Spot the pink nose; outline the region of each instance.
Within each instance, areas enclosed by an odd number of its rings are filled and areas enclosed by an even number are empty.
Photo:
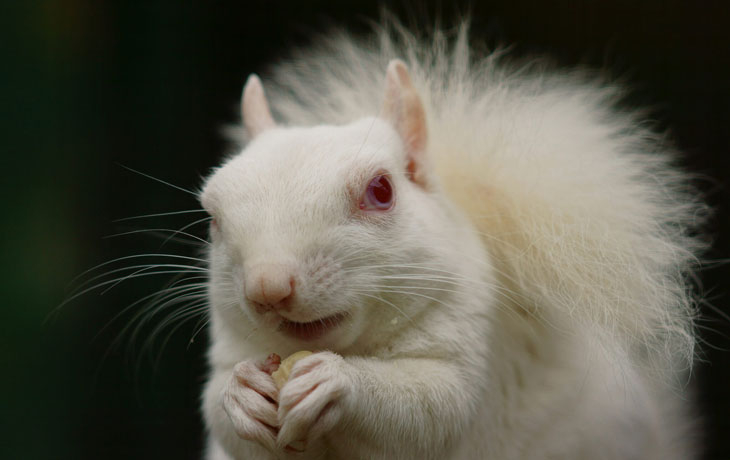
[[[280,265],[258,265],[248,269],[245,278],[245,295],[248,300],[254,303],[258,310],[290,310],[290,302],[294,295],[294,277],[290,268]]]

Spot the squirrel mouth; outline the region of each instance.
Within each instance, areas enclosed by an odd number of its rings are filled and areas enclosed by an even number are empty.
[[[319,319],[309,322],[297,322],[284,319],[279,325],[278,329],[282,332],[289,336],[300,340],[309,341],[320,338],[330,331],[338,326],[346,316],[344,312],[328,317]]]

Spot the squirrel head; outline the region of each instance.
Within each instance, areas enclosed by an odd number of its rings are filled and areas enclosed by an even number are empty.
[[[228,160],[207,179],[200,200],[211,216],[211,306],[222,314],[231,314],[230,321],[240,321],[240,311],[263,334],[285,340],[334,349],[349,346],[375,324],[396,325],[441,294],[414,289],[436,268],[450,269],[443,254],[453,219],[440,194],[427,160],[427,126],[423,105],[403,62],[395,60],[387,67],[383,109],[380,116],[361,119],[343,126],[283,127],[274,122],[261,82],[254,74],[248,79],[242,95],[243,124],[252,139],[241,152]]]

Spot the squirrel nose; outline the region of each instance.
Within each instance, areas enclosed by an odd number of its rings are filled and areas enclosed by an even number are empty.
[[[244,282],[244,290],[246,298],[254,304],[260,313],[269,310],[287,310],[291,309],[290,302],[294,295],[294,289],[295,283],[291,268],[281,265],[258,265],[247,270]]]

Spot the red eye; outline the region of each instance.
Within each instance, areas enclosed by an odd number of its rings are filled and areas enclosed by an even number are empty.
[[[389,210],[393,204],[393,187],[388,175],[378,175],[372,179],[368,185],[362,198],[359,204],[360,210],[373,211],[382,211]]]

